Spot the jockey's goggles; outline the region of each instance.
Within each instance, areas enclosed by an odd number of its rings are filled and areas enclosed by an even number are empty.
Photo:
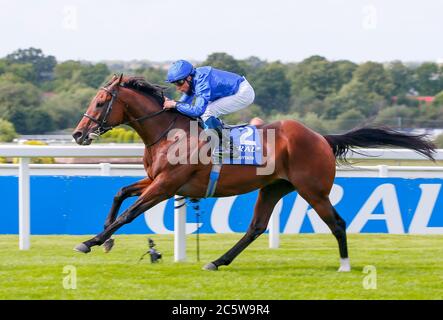
[[[182,86],[186,81],[186,79],[182,79],[174,82],[172,83],[175,84],[177,86]]]

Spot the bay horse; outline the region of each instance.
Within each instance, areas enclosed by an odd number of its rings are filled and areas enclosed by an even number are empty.
[[[338,271],[350,271],[346,232],[346,223],[332,205],[329,199],[329,194],[335,178],[337,162],[346,161],[346,153],[354,147],[397,146],[414,150],[432,160],[435,146],[422,135],[411,135],[398,132],[389,128],[375,127],[364,127],[352,130],[342,135],[321,135],[293,120],[284,120],[262,125],[263,135],[263,149],[267,156],[267,161],[273,161],[274,169],[272,173],[267,175],[258,175],[255,166],[235,165],[223,165],[213,197],[223,197],[241,194],[259,189],[258,198],[255,205],[253,217],[245,235],[229,250],[219,258],[206,264],[202,269],[209,270],[216,270],[221,266],[227,266],[249,245],[266,230],[273,208],[282,197],[294,190],[308,202],[330,229],[338,243],[340,258],[340,266]],[[149,209],[161,202],[177,195],[193,198],[205,198],[212,164],[170,164],[167,159],[168,149],[177,142],[166,137],[171,129],[181,129],[188,133],[192,119],[176,111],[163,109],[163,88],[149,83],[141,77],[114,76],[104,87],[99,89],[73,133],[74,140],[81,145],[88,145],[100,135],[116,126],[123,124],[131,126],[139,135],[145,145],[143,161],[147,176],[134,184],[124,187],[115,195],[112,206],[104,224],[104,230],[92,238],[76,246],[75,250],[85,253],[90,252],[92,246],[103,245],[105,251],[110,251],[115,241],[110,237],[122,226],[130,222]],[[129,197],[138,196],[134,204],[117,217],[122,202]],[[266,133],[272,129],[275,133],[275,145],[270,149]],[[202,148],[206,142],[198,140],[198,148]],[[190,135],[187,140],[193,139]]]

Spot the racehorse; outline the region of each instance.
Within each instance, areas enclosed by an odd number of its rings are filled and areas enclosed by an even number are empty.
[[[255,166],[235,165],[223,165],[213,197],[223,197],[241,194],[259,189],[258,199],[255,205],[253,217],[245,235],[229,250],[219,258],[206,264],[203,269],[216,270],[221,266],[228,265],[249,245],[266,230],[273,208],[282,197],[294,190],[308,202],[330,229],[338,242],[340,261],[339,271],[350,271],[345,222],[331,204],[329,194],[334,182],[337,162],[346,161],[346,153],[356,147],[395,146],[412,149],[432,160],[435,146],[422,135],[413,135],[401,133],[389,128],[371,126],[355,129],[341,135],[321,135],[294,120],[282,120],[261,126],[264,153],[268,153],[267,162],[273,161],[274,169],[272,173],[265,175],[258,175]],[[167,139],[167,133],[173,129],[181,129],[188,133],[193,119],[178,112],[163,109],[163,88],[149,83],[141,77],[114,76],[103,88],[99,89],[73,133],[74,140],[81,145],[88,145],[100,135],[116,126],[123,124],[131,126],[139,135],[145,144],[144,157],[144,165],[147,177],[131,185],[122,188],[114,197],[112,206],[105,222],[103,231],[92,238],[76,246],[75,250],[85,253],[90,252],[93,246],[104,245],[104,250],[109,252],[114,244],[111,235],[122,226],[132,221],[141,214],[161,202],[177,195],[193,198],[205,198],[212,164],[170,164],[167,158],[168,149],[176,143],[178,139]],[[138,196],[137,200],[117,218],[118,212],[123,201],[132,196]],[[275,133],[275,143],[271,149],[266,133],[272,129]],[[199,140],[197,144],[200,150],[206,142]],[[190,146],[193,136],[186,136]]]

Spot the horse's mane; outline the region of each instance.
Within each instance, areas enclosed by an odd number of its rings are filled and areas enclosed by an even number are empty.
[[[164,100],[164,91],[168,88],[156,84],[152,84],[148,82],[145,78],[141,77],[131,77],[126,79],[122,84],[123,87],[131,89],[143,93],[156,99],[159,104],[163,106]]]

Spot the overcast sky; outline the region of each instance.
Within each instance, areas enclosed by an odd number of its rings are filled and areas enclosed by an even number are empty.
[[[184,59],[203,60],[212,52],[226,52],[239,59],[255,56],[268,61],[296,62],[315,54],[321,55],[331,60],[348,59],[356,62],[369,61],[388,61],[398,59],[405,61],[443,61],[443,1],[439,0],[228,0],[213,1],[206,0],[144,0],[68,0],[50,1],[0,0],[0,58],[19,48],[37,47],[61,61],[69,59],[79,59],[91,61],[145,59],[153,61]]]

